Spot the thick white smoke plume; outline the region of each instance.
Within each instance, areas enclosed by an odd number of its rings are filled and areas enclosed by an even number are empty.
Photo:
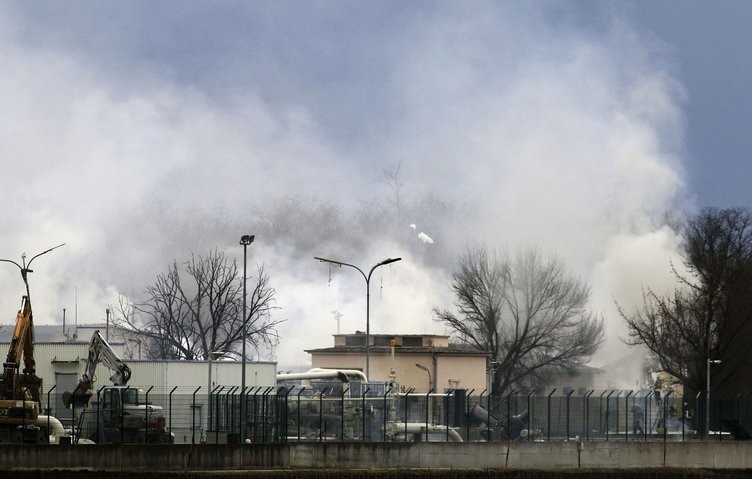
[[[365,270],[388,256],[403,260],[376,270],[371,281],[371,330],[375,333],[446,333],[432,318],[433,306],[452,306],[449,286],[455,262],[469,244],[503,249],[529,243],[557,256],[592,285],[593,308],[604,313],[609,325],[608,355],[598,358],[602,364],[618,355],[623,327],[614,309],[614,298],[629,307],[640,299],[640,286],[670,287],[669,260],[676,256],[676,239],[659,219],[683,203],[681,91],[661,55],[624,20],[608,10],[578,12],[575,5],[472,3],[437,3],[434,9],[399,3],[391,10],[366,3],[312,7],[226,5],[210,16],[200,13],[217,5],[147,13],[148,3],[93,8],[69,27],[51,21],[54,4],[37,9],[9,3],[0,12],[1,103],[6,111],[0,126],[0,173],[4,181],[0,257],[18,259],[65,241],[67,246],[38,260],[31,277],[36,323],[59,323],[65,306],[69,319],[77,296],[78,322],[100,322],[119,292],[137,296],[172,262],[218,247],[241,261],[240,235],[255,234],[248,265],[264,264],[278,295],[281,344],[275,355],[283,367],[305,364],[304,349],[329,346],[336,327],[331,311],[340,311],[342,332],[365,329],[365,281],[353,268],[332,268],[313,259],[315,255],[353,263]],[[0,270],[0,307],[6,326],[13,320],[23,287],[17,271]]]

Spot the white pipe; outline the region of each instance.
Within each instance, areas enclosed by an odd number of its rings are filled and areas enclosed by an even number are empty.
[[[444,434],[446,435],[448,430],[448,436],[451,442],[463,442],[462,438],[454,428],[448,428],[442,425],[433,425],[429,424],[426,431],[426,423],[415,423],[391,422],[388,426],[391,431],[396,435],[407,433],[429,433]]]
[[[50,443],[59,443],[59,438],[64,437],[68,435],[65,430],[62,424],[56,417],[52,416],[42,415],[38,415],[36,421],[36,425],[45,429],[47,428],[49,420],[49,426],[48,435],[55,437],[54,442],[50,438]]]
[[[305,380],[316,379],[337,378],[341,378],[343,375],[349,377],[356,377],[362,381],[360,382],[367,382],[367,377],[362,371],[349,369],[334,369],[314,368],[304,373],[287,373],[277,374],[276,378],[277,382],[287,380]]]

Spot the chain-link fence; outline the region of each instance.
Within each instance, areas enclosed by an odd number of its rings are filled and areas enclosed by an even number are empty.
[[[564,390],[513,392],[502,396],[474,395],[474,391],[452,390],[441,393],[391,390],[387,385],[352,383],[312,389],[298,386],[258,387],[241,391],[239,387],[217,387],[209,394],[200,389],[176,388],[161,390],[157,388],[105,387],[93,394],[88,404],[61,409],[57,395],[48,392],[42,406],[72,431],[74,442],[116,443],[174,442],[179,443],[236,443],[243,440],[252,443],[327,441],[557,441],[578,438],[585,441],[714,440],[749,440],[752,429],[752,396],[714,397],[707,405],[703,392],[690,398],[649,390]]]

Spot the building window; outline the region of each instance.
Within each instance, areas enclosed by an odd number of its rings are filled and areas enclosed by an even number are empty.
[[[404,337],[403,336],[402,341],[403,346],[408,347],[419,347],[423,346],[423,337]]]
[[[390,346],[390,342],[392,338],[388,336],[375,336],[374,339],[374,346]]]
[[[363,335],[357,335],[353,336],[347,336],[346,339],[345,345],[348,346],[365,346],[365,336]]]

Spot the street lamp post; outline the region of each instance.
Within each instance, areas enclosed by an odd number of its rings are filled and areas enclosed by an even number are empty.
[[[26,287],[27,299],[28,297],[30,301],[30,294],[27,274],[34,271],[30,269],[31,264],[36,258],[56,249],[65,245],[63,242],[62,244],[55,246],[35,255],[26,264],[26,255],[24,252],[22,255],[22,264],[18,264],[18,263],[12,260],[4,259],[0,259],[0,262],[6,262],[11,263],[15,265],[19,268],[24,282]]]
[[[361,273],[366,283],[366,333],[365,356],[366,363],[365,366],[365,373],[367,378],[370,378],[369,370],[370,362],[370,292],[370,279],[372,274],[375,269],[381,266],[395,262],[400,261],[402,258],[388,258],[374,265],[369,271],[367,275],[362,269],[352,264],[342,262],[319,257],[313,257],[317,260],[341,266],[347,266],[355,269]]]
[[[706,384],[706,432],[709,439],[710,437],[710,400],[711,396],[710,389],[711,382],[710,380],[711,364],[720,364],[722,360],[715,360],[708,358],[707,359]]]
[[[431,374],[430,370],[426,367],[416,362],[415,366],[420,369],[424,371],[428,374],[428,389],[430,392],[433,387],[433,383]]]
[[[255,235],[243,235],[240,240],[240,244],[243,245],[243,275],[242,328],[242,339],[241,392],[240,404],[241,410],[240,419],[241,417],[241,435],[240,440],[245,444],[245,407],[244,396],[246,377],[246,343],[247,321],[246,301],[247,299],[247,274],[246,270],[247,264],[247,248],[255,239]]]

